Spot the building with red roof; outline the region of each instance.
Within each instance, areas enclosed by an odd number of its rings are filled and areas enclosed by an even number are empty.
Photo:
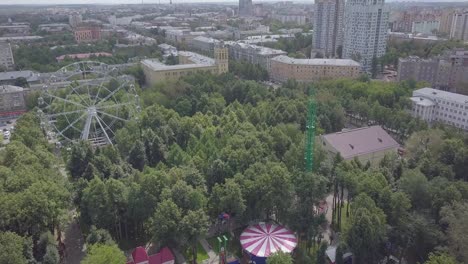
[[[161,251],[156,254],[150,255],[148,256],[146,249],[142,247],[137,247],[132,253],[132,261],[128,261],[127,264],[174,264],[175,260],[174,256],[168,247],[164,247]]]

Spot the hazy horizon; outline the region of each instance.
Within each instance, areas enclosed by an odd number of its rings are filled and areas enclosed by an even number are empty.
[[[141,4],[142,0],[5,0],[0,0],[0,5],[68,5],[91,4],[111,5],[124,4]],[[223,3],[221,2],[230,3],[235,3],[239,0],[173,0],[173,3],[197,3],[214,2]],[[417,0],[413,1],[395,0],[387,0],[387,2],[407,2],[405,3],[414,2],[454,2],[458,3],[465,2],[464,0]],[[168,4],[170,0],[143,0],[145,4]],[[279,2],[284,0],[254,0],[254,2]],[[311,3],[316,2],[313,0],[302,0],[298,1],[292,1],[298,3],[305,3],[309,2]]]

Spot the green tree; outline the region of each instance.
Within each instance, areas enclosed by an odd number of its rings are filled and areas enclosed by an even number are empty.
[[[269,264],[292,264],[293,262],[293,258],[292,260],[291,254],[282,252],[283,251],[279,251],[275,253],[270,255],[267,259],[266,263]]]
[[[24,253],[28,251],[28,247],[32,247],[32,244],[28,244],[28,240],[14,233],[10,232],[0,232],[0,259],[2,263],[9,264],[24,264],[28,263],[29,259],[28,260]]]
[[[147,223],[147,227],[148,233],[152,239],[156,243],[160,243],[160,245],[172,245],[177,244],[177,242],[180,237],[180,224],[182,220],[182,214],[181,210],[173,201],[169,200],[165,200],[159,203],[153,215]]]
[[[198,210],[196,211],[189,211],[182,219],[180,223],[182,232],[189,242],[189,243],[192,248],[192,254],[193,258],[192,263],[195,264],[197,263],[196,256],[197,256],[196,252],[197,252],[198,239],[204,236],[208,230],[209,224],[208,217],[203,210]]]
[[[446,232],[447,236],[449,249],[453,256],[454,256],[463,263],[468,263],[468,235],[466,231],[468,228],[468,224],[465,220],[468,216],[468,203],[464,202],[465,203],[456,203],[451,206],[443,207],[441,212],[442,218],[442,222],[448,225]]]
[[[81,263],[84,264],[98,264],[119,263],[125,263],[126,258],[122,251],[115,245],[107,245],[97,244],[91,246],[88,251],[86,256]]]
[[[432,253],[430,254],[428,260],[423,264],[458,264],[458,263],[455,258],[446,253],[436,252],[437,253]]]
[[[382,210],[376,206],[374,201],[370,197],[365,194],[361,194],[356,197],[352,206],[352,210],[350,227],[346,234],[346,241],[359,263],[374,263],[377,258],[379,245],[384,241],[386,234],[386,223],[385,219],[386,217]]]

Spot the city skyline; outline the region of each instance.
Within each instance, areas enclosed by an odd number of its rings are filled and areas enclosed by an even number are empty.
[[[141,4],[142,0],[1,0],[0,5],[68,5],[91,4],[115,5],[118,4]],[[204,3],[208,2],[213,3],[238,3],[238,0],[174,0],[173,3]],[[423,2],[432,3],[442,2],[447,3],[453,2],[459,3],[466,2],[463,0],[417,0],[413,2],[425,3]],[[143,0],[143,3],[148,4],[169,4],[169,0]],[[273,3],[279,1],[267,0],[255,0],[254,3],[263,2],[269,2]],[[316,1],[311,0],[309,1],[292,1],[295,3],[307,3],[312,4]],[[389,0],[386,2],[398,2],[407,3],[406,1],[398,0]]]

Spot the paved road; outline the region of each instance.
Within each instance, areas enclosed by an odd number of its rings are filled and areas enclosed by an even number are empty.
[[[65,234],[64,242],[66,247],[66,254],[64,262],[68,264],[79,264],[85,255],[84,239],[78,222],[75,218],[66,229]]]

